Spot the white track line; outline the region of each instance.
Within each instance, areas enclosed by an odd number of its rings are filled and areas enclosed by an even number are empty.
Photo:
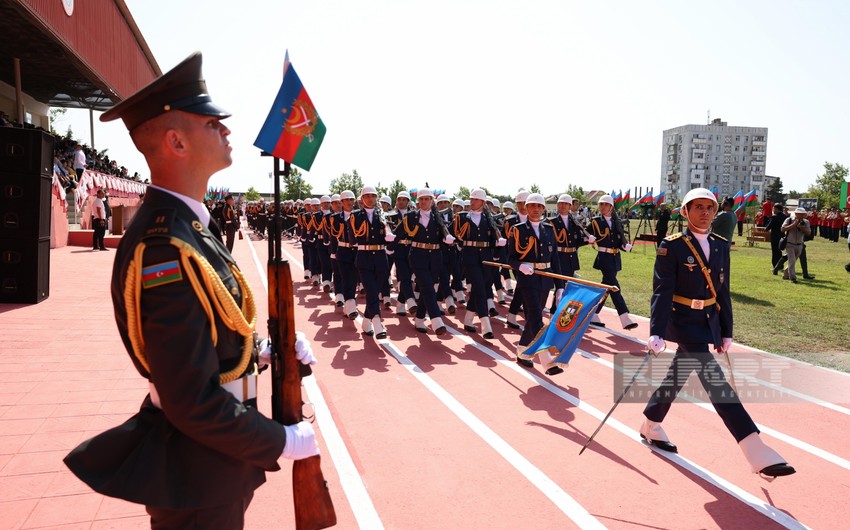
[[[313,375],[302,379],[309,400],[313,403],[317,422],[340,479],[340,483],[347,498],[359,527],[379,530],[384,528],[383,524],[333,418],[332,414],[322,393]],[[252,243],[248,238],[249,247],[258,270],[265,290],[268,295],[268,288],[267,273]],[[296,264],[303,269],[303,265],[281,247],[282,251],[289,257],[291,262]]]
[[[809,402],[845,415],[850,415],[850,408],[828,402],[801,392],[768,382],[748,374],[743,374],[739,372],[733,372],[736,377],[750,380],[768,388],[782,392],[795,397],[801,400]],[[603,331],[616,336],[630,340],[638,344],[645,346],[646,342],[642,340],[618,331],[604,327],[597,326],[591,329]],[[778,358],[788,361],[796,362],[796,360],[785,357],[777,356]]]
[[[850,470],[850,461],[839,456],[814,446],[808,443],[761,424],[755,423],[761,432],[783,441],[797,448],[845,469]],[[577,353],[581,353],[583,357],[590,360],[601,364],[611,369],[622,373],[622,369],[613,363],[594,354],[577,348]],[[702,408],[714,413],[714,408],[709,404],[692,397],[680,394],[681,398]],[[641,376],[637,379],[647,382],[649,381],[646,377]]]
[[[672,462],[725,492],[786,528],[793,529],[808,528],[799,521],[774,506],[678,454],[661,451],[649,446],[658,455]],[[534,373],[518,366],[515,362],[506,358],[487,347],[480,344],[465,334],[453,328],[447,328],[456,337],[486,354],[507,368],[512,370],[542,387],[586,413],[600,420],[604,419],[605,413],[575,397]],[[606,424],[643,446],[648,447],[639,440],[639,433],[613,418],[609,418]]]
[[[581,528],[607,528],[556,483],[490,428],[447,391],[424,372],[392,343],[387,338],[376,341],[381,345],[413,376],[476,434],[496,451],[509,463],[548,498],[566,515]]]

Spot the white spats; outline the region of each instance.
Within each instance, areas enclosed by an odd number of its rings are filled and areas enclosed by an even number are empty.
[[[645,418],[643,423],[640,428],[640,434],[644,436],[649,441],[655,441],[670,442],[670,440],[663,428],[659,422],[655,422]]]
[[[777,464],[783,464],[787,463],[785,459],[774,450],[765,444],[758,433],[752,433],[738,443],[754,474],[759,473],[767,467]]]
[[[631,320],[628,313],[624,313],[619,315],[619,316],[623,329],[630,330],[639,327],[637,323]]]

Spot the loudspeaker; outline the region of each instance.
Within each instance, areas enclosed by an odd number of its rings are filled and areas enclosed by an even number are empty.
[[[38,303],[49,297],[50,243],[50,237],[36,239],[14,238],[0,238],[0,303]]]
[[[34,129],[26,129],[11,127],[0,127],[0,171],[7,173],[15,173],[29,175],[41,175],[52,176],[54,138],[49,133]]]
[[[20,237],[34,239],[50,236],[53,141],[52,136],[37,130],[0,127],[0,237]]]

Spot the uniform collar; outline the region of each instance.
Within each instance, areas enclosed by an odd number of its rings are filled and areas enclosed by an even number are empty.
[[[203,203],[184,195],[152,184],[148,185],[149,190],[159,191],[178,199],[192,211],[204,227],[209,226],[211,218],[210,212]]]

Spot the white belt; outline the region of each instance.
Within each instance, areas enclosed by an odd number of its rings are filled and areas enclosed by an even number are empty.
[[[220,387],[232,394],[240,403],[257,397],[257,375],[249,375],[222,385]],[[153,383],[149,381],[149,391],[152,404],[157,408],[161,409],[161,402],[157,391]]]

